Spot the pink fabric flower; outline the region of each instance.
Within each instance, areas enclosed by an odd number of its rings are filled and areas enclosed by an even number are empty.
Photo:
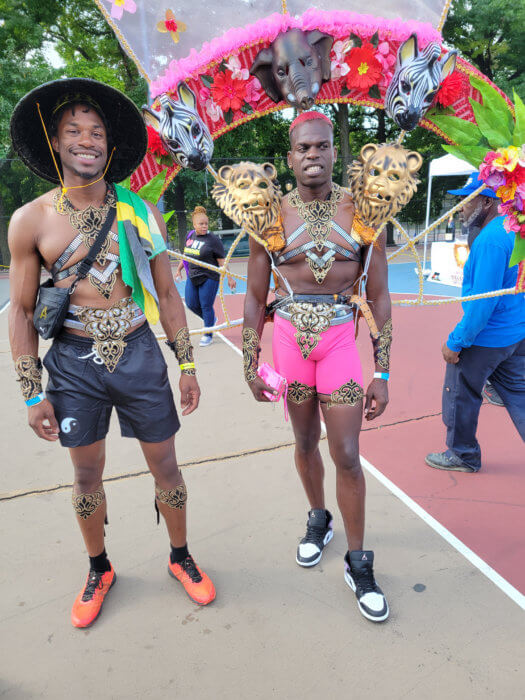
[[[498,213],[504,216],[507,216],[513,213],[514,207],[514,201],[510,201],[505,203],[501,202],[499,203],[498,208]]]
[[[492,170],[486,178],[482,177],[482,179],[486,182],[487,186],[495,190],[505,185],[506,179],[504,173],[496,170]]]
[[[396,61],[396,55],[391,50],[390,46],[387,41],[379,43],[377,49],[375,56],[381,65],[383,69],[381,77],[379,81],[379,85],[384,87],[388,86],[392,78]]]
[[[525,208],[525,184],[522,184],[517,187],[514,198],[514,203],[516,210],[520,212],[524,212]]]
[[[210,97],[211,96],[211,92],[209,88],[207,87],[203,86],[199,88],[199,100],[201,103],[205,103]]]
[[[512,214],[507,216],[504,220],[503,224],[506,231],[510,233],[510,232],[519,233],[521,228],[521,226],[517,218],[514,214]]]
[[[215,123],[223,118],[223,113],[221,109],[210,97],[205,104],[205,108],[207,113],[211,120]]]
[[[255,76],[246,84],[246,93],[245,100],[255,109],[258,102],[262,95],[264,94],[261,85],[259,81]]]
[[[226,66],[231,72],[234,79],[248,80],[249,76],[249,70],[246,68],[241,68],[241,63],[237,55],[232,55],[227,62]]]
[[[341,41],[334,42],[332,49],[335,57],[331,62],[331,77],[335,79],[342,77],[347,74],[350,70],[348,64],[344,61],[345,55],[343,49],[345,42]]]
[[[112,5],[111,10],[111,17],[121,21],[124,11],[130,12],[131,14],[135,13],[137,8],[136,4],[134,0],[106,0]]]

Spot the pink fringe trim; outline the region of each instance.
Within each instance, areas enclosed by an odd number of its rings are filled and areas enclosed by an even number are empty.
[[[298,28],[306,30],[318,29],[333,36],[335,40],[348,37],[351,32],[363,39],[369,39],[378,31],[379,40],[404,41],[413,33],[417,33],[419,46],[422,49],[432,41],[441,44],[442,37],[439,32],[428,23],[397,19],[392,20],[344,11],[321,11],[310,8],[299,19],[287,14],[275,13],[251,25],[241,28],[232,28],[222,36],[205,43],[199,51],[192,49],[186,58],[171,61],[165,73],[149,85],[152,97],[174,89],[179,82],[198,75],[206,70],[210,63],[217,62],[243,49],[256,44],[270,44],[280,32],[293,28]]]

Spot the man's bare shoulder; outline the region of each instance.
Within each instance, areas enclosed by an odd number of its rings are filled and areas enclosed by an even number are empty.
[[[11,218],[9,226],[9,238],[12,242],[14,235],[18,240],[22,240],[27,243],[31,241],[35,242],[42,226],[42,222],[52,207],[53,207],[52,200],[54,189],[25,204],[14,212]]]
[[[38,221],[43,215],[49,211],[49,208],[53,206],[52,200],[55,190],[48,191],[39,197],[25,204],[14,212],[11,219],[12,222],[17,223],[21,222],[25,225],[32,220]]]

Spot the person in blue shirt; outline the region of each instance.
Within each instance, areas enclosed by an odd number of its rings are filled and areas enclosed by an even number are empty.
[[[425,459],[428,466],[449,471],[476,472],[481,468],[481,451],[476,435],[479,413],[483,398],[483,388],[488,379],[498,393],[521,437],[525,442],[525,294],[517,294],[487,298],[463,303],[463,317],[450,334],[442,349],[446,367],[442,401],[443,421],[447,429],[446,444],[448,448],[445,452],[428,454]],[[494,191],[488,188],[462,207],[463,230],[469,237],[470,253],[464,268],[462,297],[516,287],[518,266],[508,267],[514,243],[514,234],[506,231],[503,225],[504,217],[498,215],[498,199]],[[482,184],[476,171],[469,178],[463,189],[449,191],[453,195],[468,196]]]

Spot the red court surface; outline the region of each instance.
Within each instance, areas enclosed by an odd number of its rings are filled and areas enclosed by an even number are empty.
[[[505,409],[486,404],[482,405],[478,434],[482,450],[483,467],[478,474],[448,473],[430,468],[423,462],[426,453],[445,449],[445,429],[441,420],[441,394],[445,365],[441,355],[441,347],[461,313],[460,304],[447,304],[439,307],[393,308],[394,340],[391,363],[390,402],[386,411],[377,421],[363,424],[360,447],[362,456],[522,594],[525,594],[525,448]],[[365,321],[361,321],[358,344],[364,368],[365,384],[373,371],[371,346]],[[244,296],[226,296],[227,309],[233,319],[241,317]],[[271,362],[271,326],[266,325],[262,341],[262,360]],[[234,328],[222,333],[239,348],[241,344],[241,328]],[[219,324],[223,319],[223,314],[217,302]]]

